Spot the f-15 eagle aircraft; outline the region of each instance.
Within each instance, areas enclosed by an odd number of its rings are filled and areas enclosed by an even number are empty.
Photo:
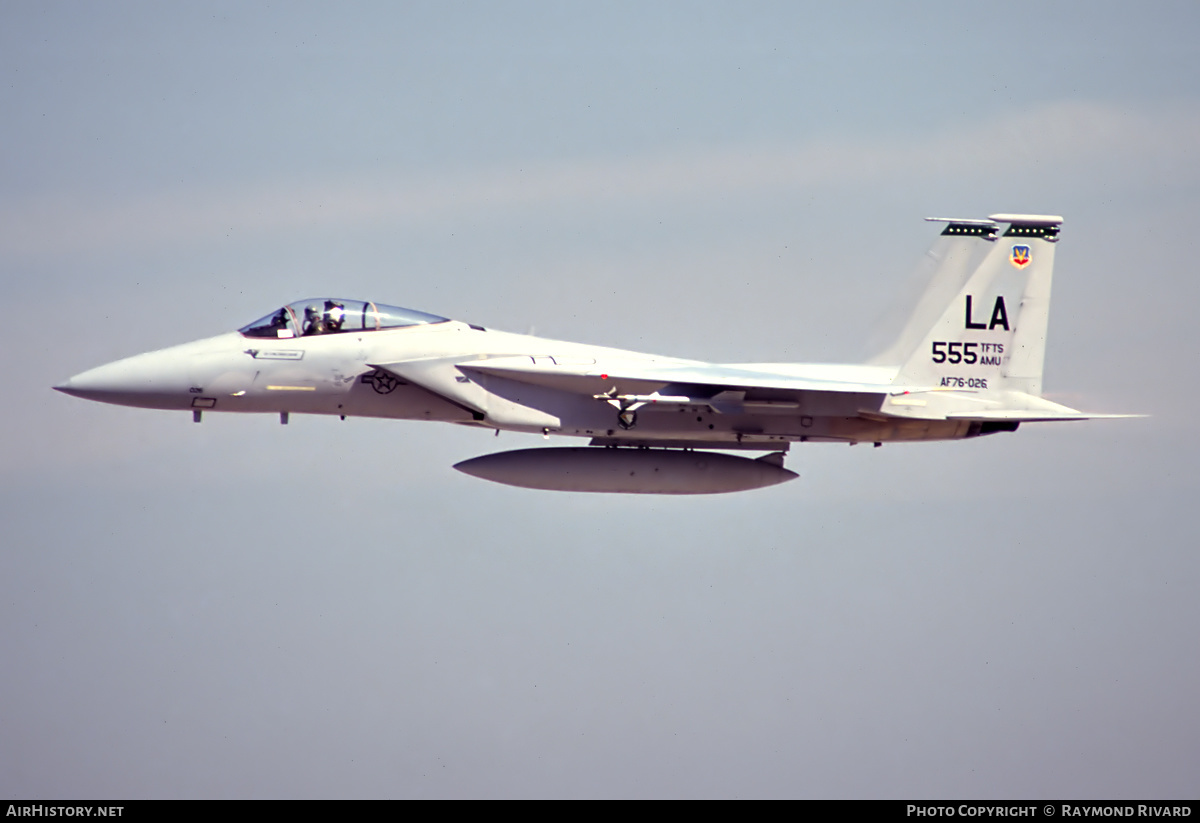
[[[114,404],[191,412],[198,423],[205,411],[277,413],[284,424],[293,413],[441,421],[492,429],[589,438],[589,446],[500,452],[459,463],[455,468],[492,481],[539,489],[604,492],[687,494],[738,491],[780,483],[797,477],[782,464],[792,442],[875,443],[958,439],[1015,431],[1021,423],[1094,418],[1040,396],[1054,254],[1062,217],[998,213],[986,219],[926,218],[946,225],[931,249],[935,274],[896,343],[873,363],[854,365],[773,363],[717,364],[512,334],[413,310],[360,300],[319,298],[288,304],[233,332],[105,364],[53,387],[70,395]],[[699,449],[768,451],[757,460]]]

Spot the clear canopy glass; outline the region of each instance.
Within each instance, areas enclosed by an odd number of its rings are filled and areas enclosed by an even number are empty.
[[[446,322],[448,318],[404,308],[364,301],[323,298],[315,298],[296,302],[283,307],[238,330],[245,336],[256,338],[287,338],[351,332],[360,332]]]

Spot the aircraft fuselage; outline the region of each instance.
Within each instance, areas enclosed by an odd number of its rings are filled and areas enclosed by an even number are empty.
[[[719,412],[706,404],[648,402],[636,408],[636,423],[625,428],[616,405],[598,401],[595,396],[610,392],[648,396],[663,388],[662,381],[619,379],[607,376],[605,364],[612,363],[614,375],[633,363],[661,367],[704,368],[701,362],[483,329],[456,320],[402,328],[282,338],[252,338],[233,332],[121,360],[80,374],[56,388],[73,395],[104,402],[155,409],[208,412],[316,414],[450,422],[506,430],[560,434],[638,445],[724,444],[728,447],[785,448],[788,441],[830,439],[844,442],[955,438],[967,435],[970,424],[959,421],[870,421],[859,413],[879,405],[878,395],[818,395],[798,398],[779,391],[760,391],[755,411]],[[545,373],[542,382],[515,381],[484,372],[463,373],[457,365],[486,366],[490,359],[510,363],[522,360]],[[376,364],[423,363],[462,399],[449,398]],[[792,374],[858,380],[881,371],[869,366],[791,366]],[[592,395],[560,391],[553,385],[557,369],[593,371]]]

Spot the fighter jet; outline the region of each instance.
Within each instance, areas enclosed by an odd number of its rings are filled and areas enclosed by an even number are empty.
[[[774,485],[798,476],[782,466],[792,442],[882,443],[963,439],[1014,431],[1023,423],[1115,416],[1086,414],[1042,398],[1042,378],[1054,255],[1063,218],[1049,215],[995,214],[986,219],[926,218],[945,225],[930,251],[933,277],[895,344],[870,363],[845,365],[780,363],[715,364],[508,333],[423,312],[364,300],[321,297],[288,304],[235,331],[102,365],[53,387],[75,397],[142,408],[189,411],[198,423],[205,412],[273,413],[285,424],[292,413],[439,421],[487,429],[588,438],[588,446],[504,451],[464,461],[454,468],[493,481],[535,489],[598,492],[689,494],[729,492]],[[767,452],[755,460],[722,451]]]

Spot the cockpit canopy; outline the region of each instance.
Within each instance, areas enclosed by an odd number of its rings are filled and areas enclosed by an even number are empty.
[[[283,307],[238,330],[245,336],[255,338],[287,338],[351,332],[361,332],[447,322],[448,318],[409,309],[355,300],[319,298],[299,301]]]

